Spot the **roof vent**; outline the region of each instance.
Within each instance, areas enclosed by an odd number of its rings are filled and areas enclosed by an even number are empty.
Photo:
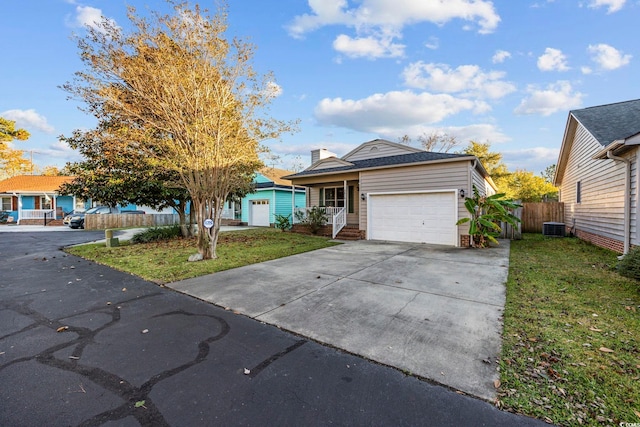
[[[566,228],[564,223],[556,222],[543,222],[543,236],[561,237],[565,237]]]

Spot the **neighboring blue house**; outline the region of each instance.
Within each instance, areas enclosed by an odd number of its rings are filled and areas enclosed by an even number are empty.
[[[7,212],[11,222],[26,224],[31,223],[39,224],[44,218],[51,219],[61,219],[65,214],[78,208],[83,202],[73,196],[58,194],[58,188],[64,183],[71,181],[74,177],[64,176],[51,176],[21,175],[0,181],[0,211]]]
[[[256,191],[243,198],[241,204],[241,221],[251,226],[270,226],[275,223],[275,215],[292,215],[293,207],[304,208],[306,203],[306,195],[304,187],[292,187],[291,181],[280,178],[294,172],[269,167],[265,167],[258,172],[254,180]]]

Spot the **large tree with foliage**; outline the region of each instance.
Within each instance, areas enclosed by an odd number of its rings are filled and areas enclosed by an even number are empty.
[[[82,155],[84,161],[67,164],[67,171],[76,178],[72,181],[63,185],[60,191],[85,199],[91,199],[112,206],[119,204],[141,204],[160,209],[171,207],[178,213],[183,236],[188,237],[191,231],[187,219],[187,209],[189,194],[184,188],[176,172],[159,167],[150,156],[146,155],[145,151],[138,149],[136,141],[128,141],[124,137],[128,132],[118,132],[122,124],[102,119],[95,129],[74,131],[71,137],[62,137],[63,141]]]
[[[24,151],[17,149],[11,147],[10,143],[15,140],[27,140],[30,136],[29,132],[24,129],[16,129],[15,125],[15,121],[10,120],[0,117],[0,179],[8,178],[17,175],[27,173],[32,170],[33,165],[24,155]]]
[[[161,167],[175,172],[190,195],[198,224],[198,250],[203,259],[216,258],[216,248],[223,205],[228,196],[246,183],[247,179],[261,166],[258,156],[260,140],[277,137],[283,132],[292,130],[293,124],[279,121],[267,116],[265,108],[277,94],[271,75],[258,76],[250,63],[254,54],[254,46],[239,40],[227,40],[224,34],[227,27],[226,6],[221,6],[214,15],[196,5],[191,7],[169,1],[174,13],[166,16],[154,12],[150,18],[139,17],[133,7],[129,7],[128,16],[133,30],[127,34],[112,21],[104,19],[84,37],[78,40],[80,55],[87,69],[77,73],[74,82],[66,84],[64,88],[87,103],[89,111],[100,119],[104,117],[115,117],[123,123],[122,132]],[[214,227],[210,230],[204,226],[204,219],[214,219]]]
[[[547,176],[551,173],[551,181],[555,169],[555,165],[546,169],[542,176],[537,176],[532,172],[524,170],[517,170],[511,173],[502,159],[502,154],[498,152],[492,152],[490,143],[479,143],[471,140],[469,144],[463,151],[463,153],[476,156],[481,162],[498,187],[500,192],[505,194],[508,199],[518,200],[522,202],[539,202],[545,200],[557,198],[557,188],[552,185]]]
[[[509,174],[508,168],[502,159],[502,154],[498,152],[491,152],[491,143],[481,143],[474,141],[470,141],[468,146],[462,150],[462,153],[475,156],[480,160],[487,172],[498,185],[499,180]]]
[[[524,170],[516,170],[505,177],[501,178],[502,189],[508,198],[525,202],[541,202],[547,200],[557,200],[558,189],[548,182],[541,176],[535,175],[533,172]]]

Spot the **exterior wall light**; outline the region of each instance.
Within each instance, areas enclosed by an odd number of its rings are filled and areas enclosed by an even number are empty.
[[[460,197],[463,198],[465,197],[465,193],[464,189],[460,189],[459,192]]]
[[[365,201],[366,199],[366,195],[365,193],[361,193],[361,197],[360,195],[362,201]]]

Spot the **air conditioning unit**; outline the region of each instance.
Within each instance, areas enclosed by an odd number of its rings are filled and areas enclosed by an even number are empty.
[[[543,222],[543,236],[565,237],[566,228],[564,223],[556,222]]]

